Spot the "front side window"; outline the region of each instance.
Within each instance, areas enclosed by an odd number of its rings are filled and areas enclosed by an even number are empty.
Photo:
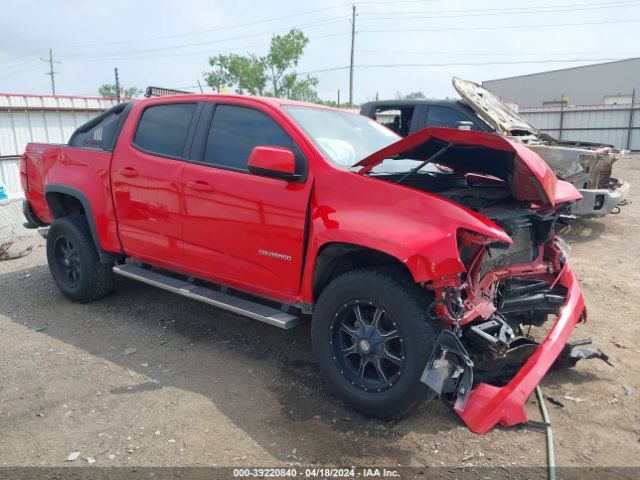
[[[144,110],[136,131],[134,139],[134,144],[141,149],[152,154],[175,158],[182,158],[189,127],[196,108],[196,103],[180,104],[175,103],[171,104],[155,105]]]
[[[274,119],[264,113],[252,108],[225,104],[216,106],[211,127],[209,131],[203,159],[204,163],[248,172],[248,159],[255,146],[277,146],[292,149],[296,154],[296,148],[291,138]]]

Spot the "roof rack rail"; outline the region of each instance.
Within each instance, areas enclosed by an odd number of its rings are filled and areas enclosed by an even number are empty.
[[[146,98],[155,97],[166,96],[187,94],[191,94],[192,92],[183,91],[167,88],[153,86],[149,86],[146,88],[145,95]]]

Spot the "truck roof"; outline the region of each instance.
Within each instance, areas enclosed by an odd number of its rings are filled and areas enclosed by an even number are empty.
[[[272,97],[231,94],[203,93],[205,94],[185,94],[145,98],[141,99],[133,99],[130,101],[145,103],[162,103],[168,99],[173,99],[178,98],[190,101],[237,99],[248,99],[262,103],[271,105],[278,108],[287,105],[293,105],[336,110],[335,108],[323,105],[312,103]]]
[[[363,107],[372,105],[383,106],[393,106],[404,105],[411,106],[420,104],[433,105],[446,105],[457,104],[461,103],[460,100],[454,99],[448,100],[426,99],[398,99],[396,100],[381,100],[368,102],[362,105]]]

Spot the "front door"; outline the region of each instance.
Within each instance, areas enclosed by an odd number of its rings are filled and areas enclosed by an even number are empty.
[[[186,165],[182,175],[184,210],[183,222],[184,260],[185,269],[199,276],[240,288],[246,287],[264,294],[284,297],[298,293],[304,251],[305,221],[311,185],[307,158],[283,123],[257,105],[251,106],[244,104],[212,104],[211,122],[201,131],[206,138],[200,156]],[[296,157],[297,171],[303,178],[297,183],[250,174],[247,165],[250,152],[257,146],[280,146],[292,149]]]

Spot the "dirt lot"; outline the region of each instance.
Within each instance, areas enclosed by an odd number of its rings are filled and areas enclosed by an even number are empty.
[[[114,295],[93,304],[79,305],[67,301],[53,284],[46,265],[44,239],[26,232],[15,248],[33,245],[35,251],[22,259],[0,262],[0,466],[62,466],[71,452],[81,452],[74,464],[87,464],[86,456],[95,458],[97,466],[270,466],[297,465],[480,466],[545,465],[545,434],[527,429],[496,429],[483,437],[470,433],[457,416],[436,402],[427,404],[415,416],[393,423],[369,420],[348,409],[333,397],[321,380],[311,354],[308,324],[287,332],[122,278]],[[558,465],[640,466],[640,290],[640,201],[624,209],[621,215],[585,222],[564,236],[573,247],[572,264],[580,277],[589,310],[589,322],[577,328],[572,338],[593,337],[595,345],[610,355],[614,368],[599,361],[584,361],[574,369],[548,374],[542,385],[545,394],[563,403],[564,407],[549,404],[556,441]],[[640,182],[639,158],[628,157],[618,164],[615,173],[635,186],[630,198],[638,197]],[[537,404],[530,398],[528,409],[531,420],[541,420]],[[567,400],[565,394],[583,401]]]

